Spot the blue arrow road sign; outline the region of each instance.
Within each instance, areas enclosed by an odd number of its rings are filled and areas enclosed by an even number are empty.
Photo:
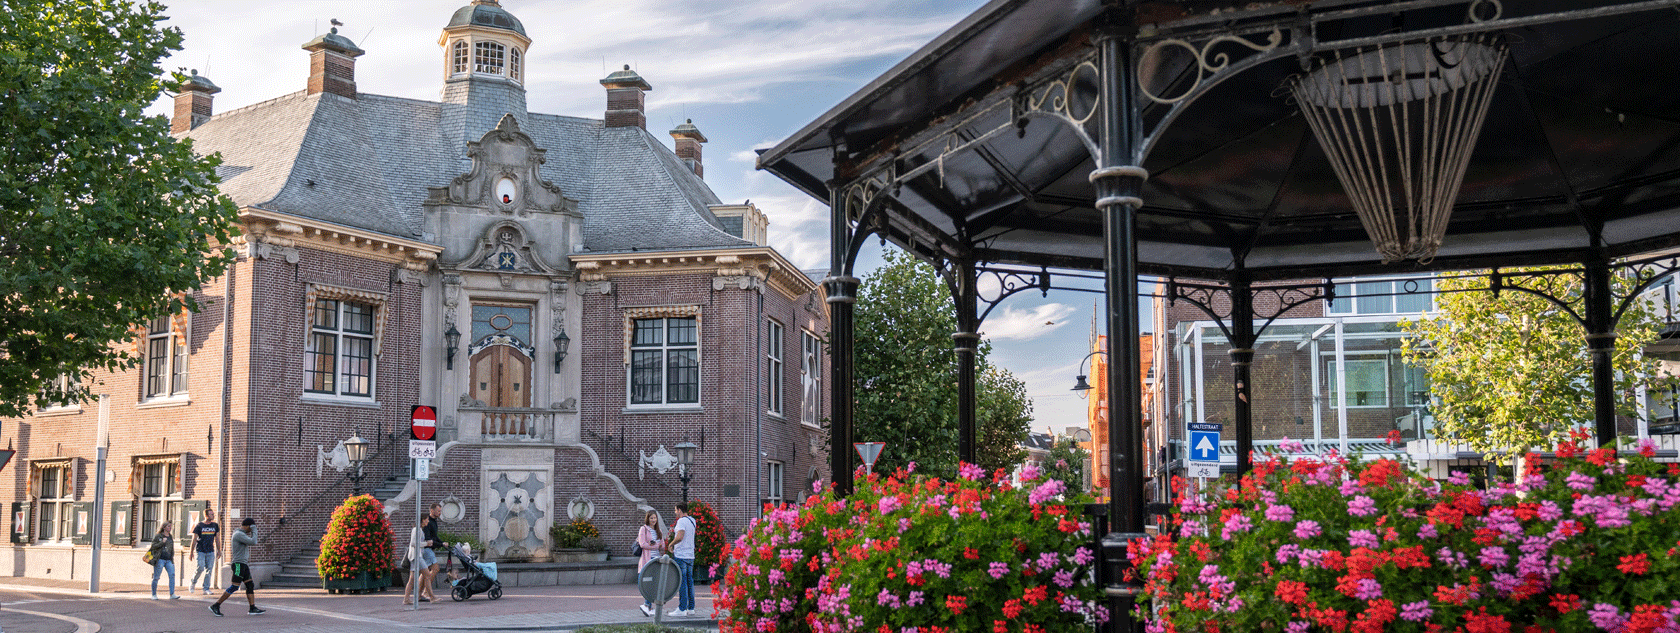
[[[1188,429],[1189,449],[1190,461],[1213,462],[1219,462],[1219,448],[1222,425],[1215,423],[1188,423]]]

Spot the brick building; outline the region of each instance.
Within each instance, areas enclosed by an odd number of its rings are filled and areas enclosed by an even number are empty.
[[[602,120],[527,112],[525,53],[533,43],[522,23],[492,0],[475,0],[450,16],[440,38],[443,85],[439,102],[358,93],[354,62],[365,52],[335,31],[304,44],[311,75],[301,91],[228,112],[214,112],[212,81],[194,74],[177,97],[173,129],[202,152],[222,155],[223,190],[242,210],[238,259],[225,276],[197,291],[202,311],[160,319],[133,337],[142,368],[96,377],[94,403],[46,409],[4,425],[4,437],[18,452],[0,492],[11,511],[12,575],[66,579],[86,577],[89,544],[101,539],[105,580],[139,582],[151,576],[139,555],[162,520],[189,528],[204,507],[220,509],[224,525],[255,517],[263,541],[252,553],[252,567],[264,580],[321,535],[331,510],[352,490],[340,442],[354,435],[371,442],[363,490],[408,479],[407,429],[414,404],[437,408],[439,450],[419,500],[412,483],[391,498],[396,526],[411,524],[417,503],[445,502],[444,531],[478,536],[491,560],[548,561],[552,524],[590,516],[615,554],[625,555],[642,511],[655,508],[667,519],[682,490],[669,448],[686,439],[700,446],[688,496],[713,503],[730,531],[739,531],[765,500],[794,499],[828,473],[819,427],[828,390],[820,333],[826,331],[825,303],[816,283],[766,244],[767,217],[752,204],[722,204],[702,180],[702,133],[690,122],[673,129],[674,151],[647,130],[643,96],[653,87],[627,67],[601,80],[608,104]],[[99,473],[94,457],[102,426],[109,428],[107,468]],[[94,525],[95,482],[105,479],[104,519]]]

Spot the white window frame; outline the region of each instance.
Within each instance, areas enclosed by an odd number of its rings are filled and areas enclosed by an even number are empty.
[[[71,516],[75,505],[74,484],[69,461],[54,461],[41,464],[32,464],[31,467],[38,470],[34,483],[35,490],[28,491],[35,500],[32,517],[35,544],[70,544],[74,536],[74,527]],[[56,471],[58,479],[57,496],[47,497],[42,492],[47,480],[48,471]],[[54,511],[52,521],[53,533],[50,537],[44,534],[43,523],[47,516],[44,510],[51,506]]]
[[[821,339],[809,331],[801,330],[801,342],[802,362],[801,385],[802,411],[801,422],[809,427],[819,428],[822,411],[822,348]]]
[[[784,417],[785,400],[784,361],[784,347],[785,329],[783,325],[774,319],[766,319],[765,373],[766,413],[772,416],[780,418]]]
[[[1350,391],[1347,405],[1349,409],[1360,408],[1369,409],[1392,408],[1396,406],[1392,403],[1391,375],[1390,360],[1386,352],[1374,354],[1347,352],[1344,357],[1350,374],[1354,364],[1376,364],[1382,368],[1382,402],[1378,404],[1358,404]],[[1338,402],[1338,390],[1340,386],[1334,353],[1321,355],[1323,362],[1327,362],[1326,383],[1328,402],[1333,404]]]
[[[703,383],[702,366],[701,321],[698,315],[654,316],[628,318],[626,370],[626,408],[631,409],[659,409],[700,407],[702,403]],[[675,401],[671,400],[671,366],[670,361],[673,352],[680,352],[693,350],[695,379],[694,386],[694,396],[692,400]],[[656,353],[659,358],[659,397],[654,401],[637,402],[637,369],[635,359],[638,354]],[[636,324],[648,321],[660,321],[660,338],[658,344],[638,344],[635,340]],[[672,344],[670,337],[672,321],[692,321],[694,334],[692,343]]]
[[[508,78],[516,82],[522,81],[521,55],[520,50],[516,47],[507,47],[507,59],[508,63],[507,70],[507,74]]]
[[[139,478],[140,488],[137,492],[134,509],[137,520],[131,522],[139,531],[137,542],[150,543],[162,523],[172,521],[179,513],[180,506],[184,500],[179,484],[183,481],[179,470],[181,466],[178,457],[173,461],[157,461],[143,464],[137,463],[134,467],[141,470]],[[159,473],[159,491],[154,495],[146,488],[152,469],[157,469]],[[146,518],[148,508],[156,508],[157,518],[150,523]]]
[[[785,464],[778,460],[766,460],[766,485],[764,502],[779,503],[784,501]]]
[[[188,339],[191,328],[190,314],[160,316],[148,324],[142,349],[144,355],[140,380],[142,403],[152,403],[187,399],[190,380]],[[162,383],[154,386],[154,379]]]
[[[71,402],[60,402],[49,402],[37,410],[37,415],[60,415],[76,413],[82,411],[82,405],[81,401]],[[66,393],[80,386],[80,378],[75,373],[66,373],[56,377],[49,382],[61,392]]]
[[[304,368],[304,394],[314,397],[340,398],[358,401],[373,401],[377,394],[380,322],[383,306],[369,301],[331,297],[323,297],[315,300],[309,315],[309,333],[305,341]],[[369,326],[366,331],[345,329],[346,305],[366,306]],[[330,356],[327,362],[330,367],[330,389],[320,389],[315,377],[322,372],[316,368],[320,356]],[[346,356],[346,342],[365,343],[368,354],[365,358]],[[332,305],[333,319],[330,325],[321,325],[317,315],[328,304]],[[364,376],[366,381],[365,393],[355,392],[350,380]],[[352,374],[353,364],[359,360],[366,360],[366,374]],[[333,348],[330,352],[320,352],[321,341],[332,340]]]
[[[466,39],[457,40],[451,45],[449,62],[451,71],[450,76],[458,76],[468,74],[471,68],[471,46]]]
[[[505,76],[507,59],[506,54],[508,47],[501,43],[492,41],[475,41],[473,47],[473,63],[472,67],[474,73],[500,76]]]
[[[1337,316],[1364,315],[1419,314],[1419,311],[1398,311],[1396,307],[1400,300],[1408,295],[1397,294],[1405,291],[1404,283],[1416,280],[1418,289],[1416,294],[1427,297],[1429,305],[1423,312],[1434,312],[1433,279],[1419,279],[1415,277],[1353,277],[1335,279],[1335,302],[1326,308],[1326,315]],[[1386,285],[1386,289],[1376,288],[1367,288],[1372,296],[1365,296],[1369,300],[1387,302],[1386,310],[1368,309],[1362,304],[1360,292],[1361,286],[1373,286],[1378,284]]]

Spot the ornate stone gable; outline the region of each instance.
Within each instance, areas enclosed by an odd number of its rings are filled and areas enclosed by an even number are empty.
[[[472,207],[486,214],[525,217],[530,217],[532,213],[556,213],[581,217],[576,200],[565,197],[559,187],[541,178],[539,167],[546,162],[546,149],[538,148],[531,137],[522,132],[516,118],[510,114],[503,117],[497,127],[484,135],[481,140],[467,143],[467,155],[472,161],[472,169],[467,173],[456,177],[447,187],[430,187],[425,206],[450,205]]]

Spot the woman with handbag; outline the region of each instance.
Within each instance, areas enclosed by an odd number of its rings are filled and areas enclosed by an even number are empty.
[[[643,524],[639,527],[635,548],[639,550],[638,575],[649,562],[661,555],[663,550],[664,537],[662,528],[657,512],[649,511],[645,514]],[[640,607],[645,616],[651,617],[654,612],[652,603],[648,600]]]
[[[145,557],[154,567],[151,586],[151,599],[158,600],[157,587],[159,577],[162,572],[167,572],[169,595],[170,600],[180,599],[175,590],[174,544],[172,534],[172,523],[165,521],[161,524],[158,533],[152,538],[152,544],[146,553]]]

